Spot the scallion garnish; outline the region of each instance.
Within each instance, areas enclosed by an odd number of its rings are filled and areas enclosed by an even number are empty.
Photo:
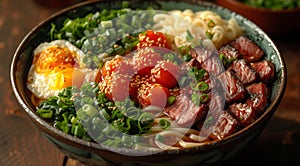
[[[176,97],[174,96],[169,96],[167,100],[168,104],[171,105],[175,103],[176,99]]]
[[[165,119],[160,119],[159,123],[162,129],[169,129],[171,125],[169,121]]]
[[[208,90],[209,88],[209,86],[206,82],[202,81],[200,82],[198,82],[196,86],[197,88],[200,92],[204,92]]]
[[[211,28],[212,28],[216,25],[214,21],[212,20],[211,19],[208,23],[208,27]]]

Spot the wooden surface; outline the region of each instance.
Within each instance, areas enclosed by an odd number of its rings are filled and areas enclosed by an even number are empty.
[[[15,50],[20,42],[30,30],[41,21],[62,8],[63,7],[49,7],[41,6],[33,0],[1,0],[0,5],[0,95],[0,166],[46,166],[75,165],[79,166],[83,164],[71,159],[65,158],[64,154],[51,144],[44,139],[30,122],[16,100],[11,89],[9,73],[11,60]],[[272,37],[284,56],[288,70],[288,83],[285,95],[280,105],[270,123],[259,138],[246,147],[244,151],[234,158],[221,165],[235,165],[239,164],[248,165],[252,165],[256,164],[260,161],[268,165],[296,165],[300,165],[300,108],[300,35],[289,34],[283,37]]]

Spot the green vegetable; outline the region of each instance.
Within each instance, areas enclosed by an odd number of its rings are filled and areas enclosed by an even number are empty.
[[[105,16],[105,21],[101,20],[101,26],[95,28],[85,35],[82,40],[84,40],[81,49],[85,52],[87,56],[84,62],[91,68],[96,68],[101,63],[101,59],[97,58],[99,54],[106,53],[110,56],[121,55],[125,55],[129,51],[133,50],[138,43],[138,33],[144,31],[148,28],[151,28],[153,24],[152,15],[153,17],[154,12],[148,11],[134,11],[130,9],[115,9],[110,11],[106,10],[100,13]],[[103,12],[106,14],[102,14]]]
[[[176,102],[176,97],[174,96],[169,96],[167,100],[168,104],[170,105],[174,104],[175,100]]]
[[[203,103],[201,104],[206,103],[209,101],[209,95],[207,94],[201,94],[200,97],[200,103]]]
[[[205,82],[201,81],[202,82],[198,82],[196,86],[197,88],[200,92],[204,92],[208,90],[209,89],[209,85]]]
[[[222,52],[219,56],[221,61],[222,61],[224,68],[227,69],[231,64],[234,60],[237,60],[237,58],[232,58],[228,59],[226,56],[226,54],[225,56]]]
[[[195,67],[191,67],[188,72],[188,74],[190,77],[194,77],[197,82],[198,82],[204,77],[207,72],[205,69],[201,68],[202,69],[198,69]]]
[[[208,27],[211,28],[212,28],[216,25],[214,21],[212,20],[211,19],[208,23]]]
[[[52,118],[53,114],[53,111],[52,110],[40,109],[36,111],[39,115],[41,117],[45,119],[49,119]]]
[[[62,131],[68,134],[70,134],[88,141],[92,140],[91,139],[91,138],[87,133],[80,122],[77,118],[73,100],[71,98],[73,95],[73,93],[77,93],[75,89],[72,87],[68,87],[63,90],[56,96],[51,97],[45,100],[39,104],[36,111],[42,118],[46,119],[51,123],[57,128]]]
[[[186,40],[188,41],[192,41],[193,39],[193,37],[190,31],[189,30],[185,31],[187,32],[187,35]]]
[[[161,119],[159,122],[159,123],[163,130],[164,129],[169,129],[171,125],[169,121],[165,119]]]
[[[212,39],[214,34],[208,31],[206,31],[206,36],[208,39]]]
[[[92,83],[90,84],[84,84],[79,90],[79,95],[74,96],[74,102],[77,108],[78,106],[77,114],[78,118],[85,127],[86,125],[86,130],[91,133],[92,138],[96,138],[96,142],[97,141],[106,146],[114,146],[123,147],[133,146],[133,144],[129,143],[127,138],[122,137],[127,134],[132,135],[138,135],[149,132],[151,131],[151,127],[154,121],[154,118],[152,114],[144,111],[134,105],[135,103],[129,99],[123,100],[125,101],[112,102],[107,99],[104,93],[100,91],[96,83]]]
[[[209,95],[207,94],[203,94],[193,93],[191,96],[191,98],[192,102],[193,102],[197,105],[203,104],[208,102],[209,100]]]

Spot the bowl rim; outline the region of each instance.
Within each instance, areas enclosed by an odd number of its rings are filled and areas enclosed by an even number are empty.
[[[17,67],[18,58],[26,44],[32,35],[43,25],[48,24],[52,21],[70,11],[78,9],[82,7],[104,2],[107,3],[107,1],[100,1],[95,0],[91,1],[87,1],[76,4],[65,8],[51,15],[47,18],[42,21],[32,28],[22,40],[18,46],[13,56],[11,64],[10,75],[11,85],[15,96],[19,103],[22,107],[28,113],[29,117],[33,122],[38,124],[42,128],[46,128],[45,132],[55,138],[64,142],[69,141],[66,143],[78,146],[84,149],[95,151],[100,150],[109,151],[97,143],[84,140],[63,132],[51,125],[43,119],[36,114],[23,100],[21,96],[17,87],[16,82],[15,70]],[[215,140],[206,144],[205,145],[191,148],[186,148],[190,151],[186,151],[185,149],[180,149],[179,152],[191,152],[195,151],[197,152],[201,149],[205,150],[206,149],[212,147],[216,148],[224,143],[228,142],[232,142],[236,140],[246,134],[245,130],[253,130],[258,127],[261,127],[257,124],[263,119],[268,118],[267,115],[271,113],[272,115],[275,111],[274,107],[275,109],[279,104],[283,96],[285,91],[287,79],[287,72],[286,65],[281,53],[278,49],[273,41],[269,37],[265,32],[258,27],[253,22],[242,16],[230,10],[216,4],[210,2],[200,1],[194,2],[196,1],[178,1],[176,0],[172,2],[182,2],[191,4],[196,3],[199,5],[216,8],[215,7],[225,10],[230,13],[235,13],[235,16],[241,17],[250,24],[254,26],[258,31],[263,32],[264,36],[274,47],[276,53],[280,61],[281,66],[281,77],[280,81],[281,85],[278,91],[278,95],[276,95],[273,102],[269,104],[267,108],[261,116],[252,123],[244,128],[225,138],[221,140]],[[156,154],[169,154],[169,152],[176,151],[178,152],[178,150],[165,150]],[[163,2],[169,2],[168,0]]]
[[[237,0],[216,0],[216,3],[219,5],[224,5],[229,6],[227,5],[232,5],[231,9],[232,8],[234,7],[241,8],[245,8],[243,9],[255,12],[261,12],[266,14],[270,14],[274,13],[279,14],[291,14],[300,12],[300,7],[293,8],[289,9],[286,9],[274,10],[266,8],[261,8],[255,7],[248,5],[247,4]]]

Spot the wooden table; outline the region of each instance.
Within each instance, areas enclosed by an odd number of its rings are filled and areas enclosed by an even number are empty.
[[[29,31],[31,29],[41,21],[62,8],[62,7],[51,8],[39,5],[33,0],[1,0],[0,3],[0,66],[0,160],[0,166],[21,166],[19,165],[32,166],[83,165],[83,164],[71,159],[66,158],[63,153],[43,138],[29,121],[24,112],[16,100],[11,89],[9,73],[11,60],[15,50],[20,42]],[[300,55],[300,36],[298,32],[298,35],[291,34],[283,37],[272,37],[284,56],[288,70],[288,83],[285,95],[279,107],[270,123],[259,138],[246,147],[244,151],[234,158],[224,163],[223,165],[240,164],[252,165],[256,164],[260,161],[268,165],[290,165],[294,162],[294,165],[300,165],[299,155],[300,153]]]

